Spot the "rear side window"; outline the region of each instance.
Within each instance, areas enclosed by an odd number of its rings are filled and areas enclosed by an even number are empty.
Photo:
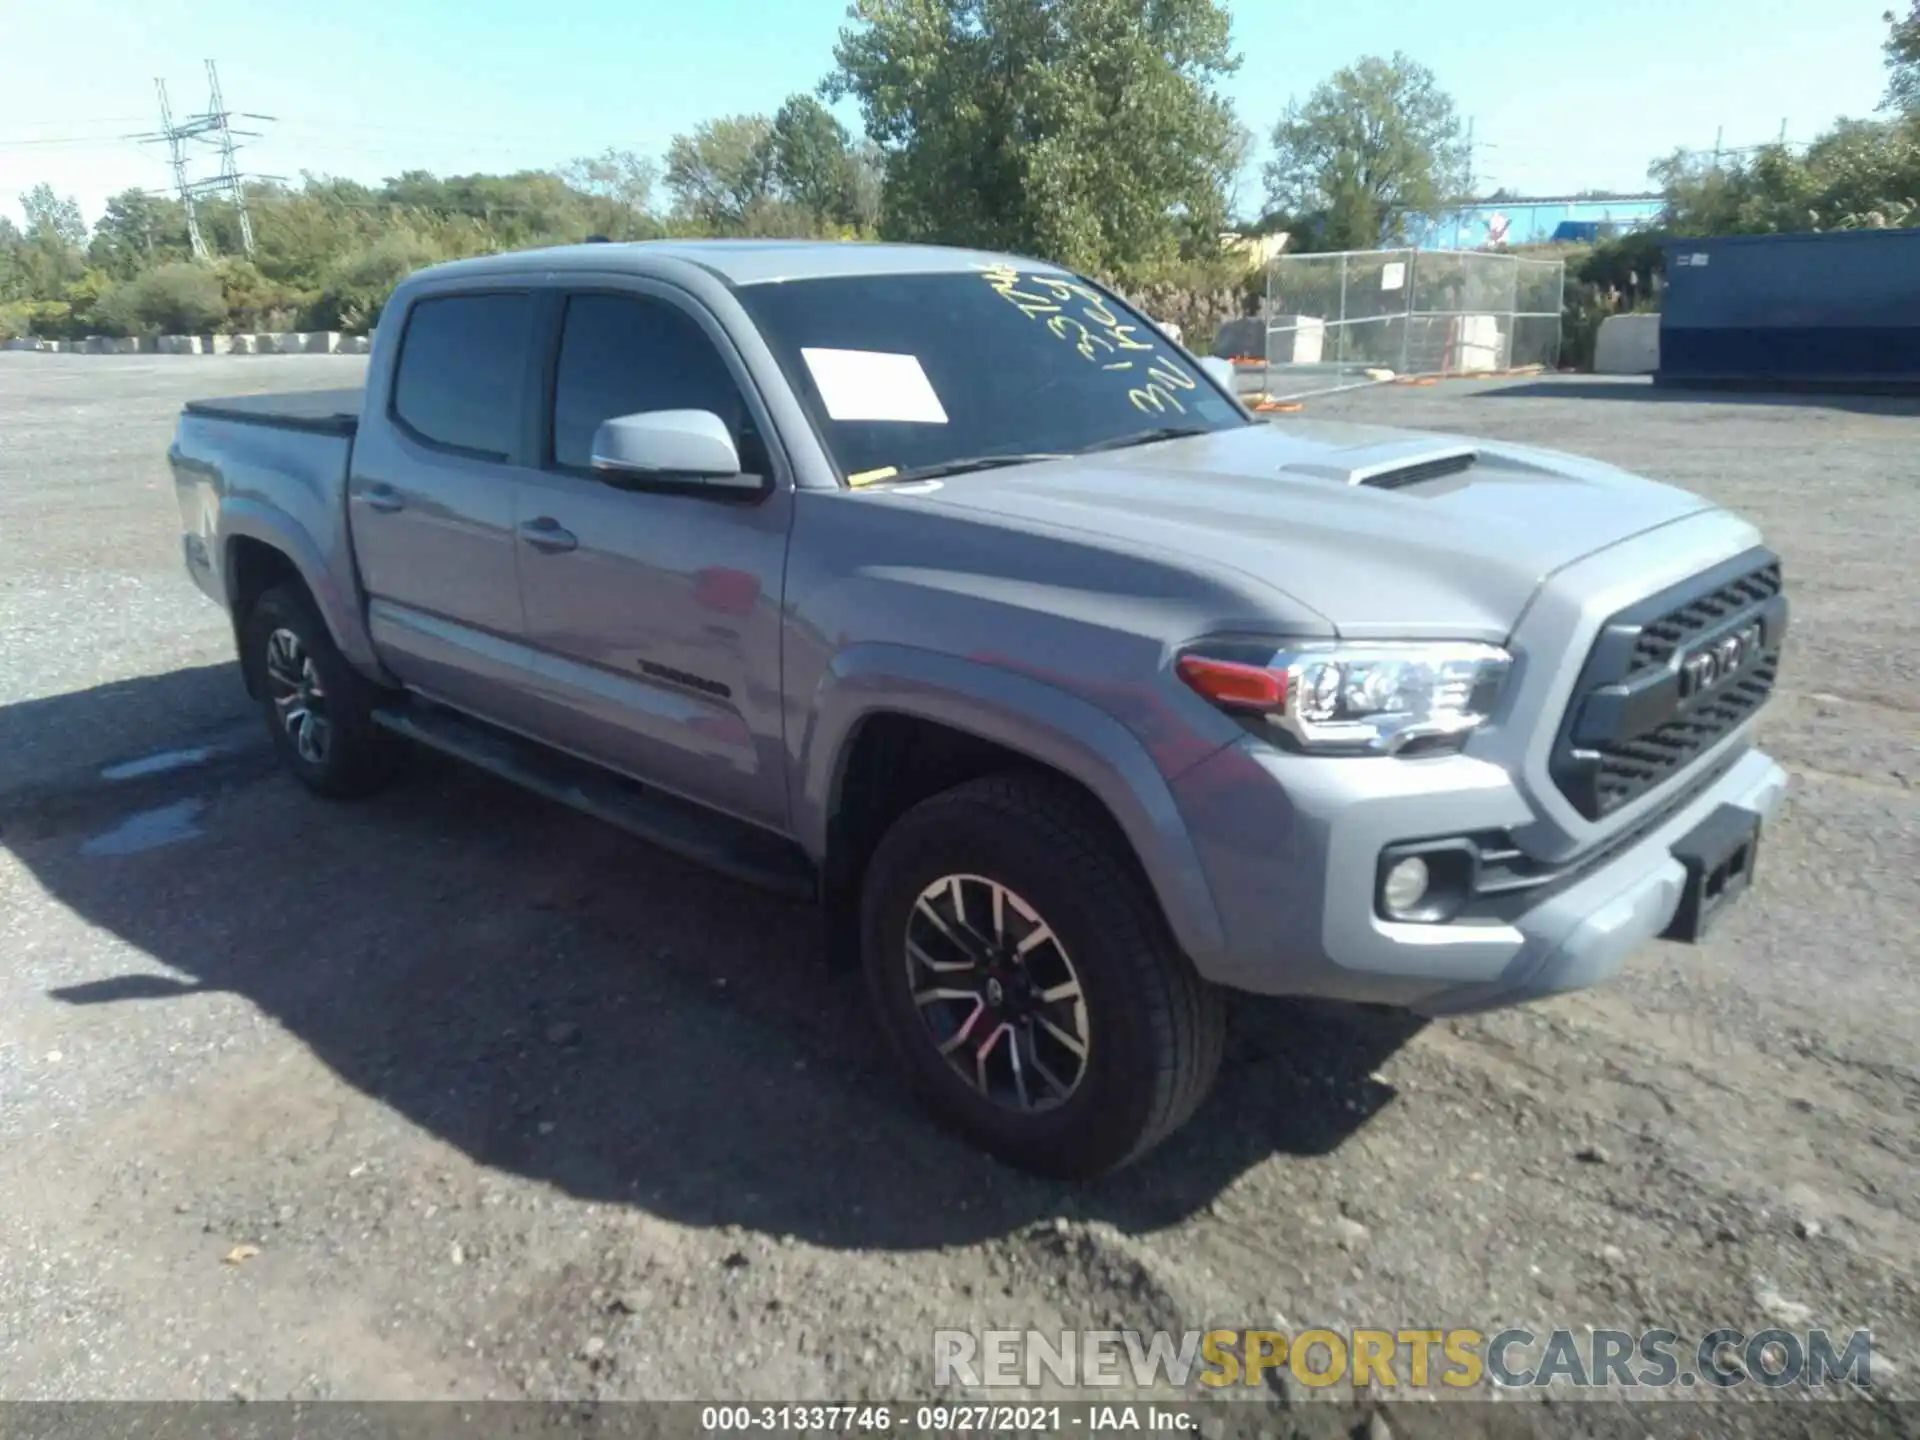
[[[413,306],[408,316],[395,381],[392,412],[418,439],[504,461],[515,448],[531,332],[531,297],[525,293],[463,295],[424,300]]]
[[[646,297],[586,293],[568,298],[555,381],[552,444],[554,462],[563,467],[584,468],[590,466],[592,441],[599,425],[607,419],[647,411],[697,409],[715,412],[729,425],[739,445],[749,421],[744,399],[723,358],[697,321],[672,303]]]

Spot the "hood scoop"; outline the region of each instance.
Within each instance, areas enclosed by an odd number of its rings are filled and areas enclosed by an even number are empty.
[[[1466,471],[1478,461],[1478,451],[1474,446],[1437,444],[1430,439],[1414,439],[1334,451],[1321,459],[1293,463],[1283,467],[1283,472],[1368,488],[1395,489],[1430,481]]]

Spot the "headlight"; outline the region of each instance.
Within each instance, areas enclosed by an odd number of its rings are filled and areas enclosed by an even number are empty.
[[[1189,686],[1220,707],[1263,720],[1292,738],[1299,748],[1315,752],[1386,754],[1454,749],[1491,715],[1512,659],[1496,646],[1467,642],[1310,644],[1262,654],[1243,644],[1200,646],[1181,656],[1175,669]]]

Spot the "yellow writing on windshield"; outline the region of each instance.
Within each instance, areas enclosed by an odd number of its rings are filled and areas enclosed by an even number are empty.
[[[1135,408],[1147,414],[1186,413],[1180,394],[1200,388],[1196,377],[1151,338],[1141,338],[1142,327],[1122,321],[1098,291],[1080,282],[1053,275],[1023,274],[1006,265],[981,272],[994,291],[1031,319],[1043,322],[1048,332],[1105,372],[1115,372]]]

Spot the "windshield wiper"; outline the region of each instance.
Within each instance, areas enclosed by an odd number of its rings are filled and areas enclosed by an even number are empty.
[[[874,483],[893,484],[956,475],[1023,464],[1072,458],[1066,452],[1033,452],[963,457],[900,471]]]
[[[1086,454],[1132,447],[1165,440],[1188,438],[1210,433],[1210,428],[1201,426],[1163,426],[1107,439],[1086,446],[1077,453]]]

